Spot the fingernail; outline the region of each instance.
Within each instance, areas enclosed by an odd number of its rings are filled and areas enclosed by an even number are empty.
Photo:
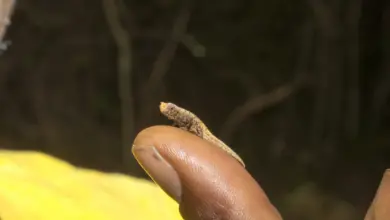
[[[156,147],[152,146],[143,146],[133,145],[132,150],[133,154],[138,162],[141,166],[154,182],[160,186],[166,193],[178,202],[180,202],[181,196],[182,191],[181,184],[179,177],[173,166],[165,159],[162,156],[159,152]]]

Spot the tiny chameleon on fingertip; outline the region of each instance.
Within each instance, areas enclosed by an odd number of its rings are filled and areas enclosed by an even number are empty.
[[[239,155],[236,153],[228,146],[214,135],[213,134],[199,117],[198,117],[193,113],[187,110],[172,103],[160,102],[160,112],[170,120],[172,120],[174,126],[191,133],[205,140],[210,142],[223,150],[233,157],[241,163],[241,165],[245,167],[245,164]]]

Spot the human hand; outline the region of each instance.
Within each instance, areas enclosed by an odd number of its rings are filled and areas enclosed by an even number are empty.
[[[241,220],[249,219],[270,220],[282,220],[281,216],[271,203],[263,190],[245,169],[231,156],[204,140],[180,129],[168,126],[154,126],[141,131],[134,141],[133,152],[138,161],[151,178],[169,195],[179,203],[181,215],[187,220],[205,220],[218,219]],[[390,169],[385,174],[376,196],[364,220],[383,220],[390,219],[390,210],[388,206],[390,202]]]
[[[386,220],[390,219],[390,207],[389,209],[390,203],[390,169],[389,169],[385,171],[385,172],[375,197],[366,215],[365,220]]]
[[[196,136],[177,128],[166,126],[154,126],[141,131],[135,139],[133,149],[133,153],[143,168],[156,183],[160,185],[162,189],[180,204],[180,211],[184,219],[189,220],[205,220],[218,219],[241,220],[250,219],[273,220],[278,220],[282,219],[279,213],[270,202],[262,189],[252,177],[242,166],[239,162],[219,148],[212,145],[208,142]]]

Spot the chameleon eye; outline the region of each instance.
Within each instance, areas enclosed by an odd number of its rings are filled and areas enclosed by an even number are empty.
[[[175,105],[171,103],[167,103],[167,107],[166,105],[167,110],[174,110],[175,109]]]

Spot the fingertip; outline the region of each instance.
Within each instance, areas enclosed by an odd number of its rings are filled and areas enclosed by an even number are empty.
[[[265,193],[244,167],[228,154],[216,146],[190,133],[174,127],[166,126],[154,126],[141,131],[137,136],[134,142],[133,152],[142,165],[157,183],[170,195],[177,195],[177,191],[172,192],[170,180],[177,178],[180,185],[181,194],[179,199],[175,198],[180,203],[181,211],[184,217],[192,217],[197,214],[207,215],[211,213],[218,214],[220,217],[232,219],[242,219],[243,216],[257,216],[257,219],[281,219],[277,211],[269,201]],[[163,165],[162,159],[171,166],[177,176],[171,175],[164,175],[164,171],[158,167]],[[139,150],[143,150],[143,146],[153,146],[158,153],[158,155],[151,149],[148,154],[148,159],[142,159]],[[154,165],[145,165],[151,160],[158,160]],[[157,159],[153,159],[150,155],[154,155]],[[199,210],[195,214],[190,211]],[[263,206],[263,210],[258,208]]]
[[[144,170],[152,180],[162,188],[167,194],[178,202],[180,202],[181,198],[182,191],[180,179],[174,167],[171,165],[169,161],[162,156],[152,140],[152,137],[148,137],[148,131],[145,133],[139,134],[135,140],[132,147],[132,152],[137,161]]]

